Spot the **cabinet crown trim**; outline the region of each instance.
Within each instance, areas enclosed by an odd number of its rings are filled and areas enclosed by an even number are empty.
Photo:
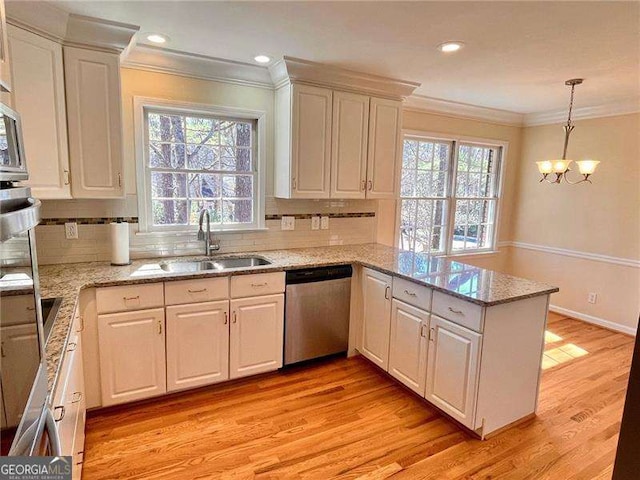
[[[283,56],[285,57],[268,68],[276,89],[288,83],[299,82],[334,88],[340,90],[354,91],[360,93],[397,99],[401,100],[411,95],[421,84],[419,83],[350,70],[330,65],[310,61],[293,57]]]

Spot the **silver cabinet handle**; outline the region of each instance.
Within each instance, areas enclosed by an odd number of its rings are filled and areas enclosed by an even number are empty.
[[[54,407],[53,412],[53,417],[56,422],[62,421],[61,420],[65,417],[66,411],[65,406],[62,405]],[[55,415],[59,413],[59,417]]]
[[[140,298],[140,296],[138,294],[137,296],[129,297],[123,297],[123,299],[125,302],[128,301],[139,300]]]
[[[202,293],[207,291],[207,288],[201,288],[203,289],[195,290],[188,289],[188,293],[194,294],[195,293]]]
[[[70,342],[68,345],[67,351],[70,352],[75,351],[77,347],[77,342]]]
[[[122,187],[122,177],[120,171],[118,174],[118,186],[121,187]]]
[[[158,334],[161,335],[162,333],[162,320],[158,320]]]
[[[431,327],[429,331],[429,341],[434,341],[435,339],[435,328]]]
[[[77,332],[81,332],[84,331],[85,327],[84,319],[83,315],[81,315],[77,318],[79,318],[79,322],[80,324],[78,329]]]
[[[228,313],[226,310],[224,313],[224,324],[226,325],[228,322]]]
[[[415,297],[418,295],[414,292],[412,292],[405,289],[404,292],[407,295],[414,297]]]
[[[361,183],[361,188],[364,192],[366,189],[366,180],[362,180]]]
[[[297,188],[297,184],[296,177],[293,177],[292,182],[292,188],[295,190]]]
[[[371,191],[373,186],[372,180],[368,180],[368,190]]]
[[[233,322],[234,324],[237,323],[237,312],[235,311],[233,311]]]
[[[67,169],[63,170],[64,176],[64,185],[68,185],[70,184],[69,175],[69,170],[65,170]]]
[[[422,337],[426,337],[426,325],[424,324],[422,324],[420,330],[420,336]]]
[[[83,393],[81,392],[74,392],[72,399],[72,403],[78,403],[82,400],[83,396]]]
[[[464,315],[464,312],[460,310],[456,310],[451,307],[448,307],[448,310],[453,313],[461,315]]]
[[[390,286],[388,284],[385,288],[385,299],[389,299]]]
[[[260,284],[251,283],[251,287],[256,288],[258,288],[268,286],[268,283],[264,282],[266,283],[258,283]]]

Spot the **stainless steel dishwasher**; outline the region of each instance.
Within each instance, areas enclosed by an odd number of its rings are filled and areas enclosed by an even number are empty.
[[[344,266],[325,267],[290,271],[286,273],[285,339],[284,344],[284,364],[288,365],[307,360],[347,351],[349,326],[350,300],[352,268],[349,264]]]

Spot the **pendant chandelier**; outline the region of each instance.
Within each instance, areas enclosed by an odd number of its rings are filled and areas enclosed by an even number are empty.
[[[597,165],[601,162],[594,160],[581,160],[574,162],[578,165],[578,169],[583,178],[576,181],[571,181],[568,177],[572,160],[566,158],[570,134],[575,127],[572,123],[571,117],[574,99],[574,92],[576,85],[583,83],[583,79],[570,79],[565,82],[566,85],[571,87],[571,93],[567,123],[564,127],[565,134],[563,154],[561,159],[538,161],[537,163],[539,172],[543,175],[539,182],[545,182],[555,184],[559,184],[565,182],[571,185],[586,182],[592,183],[589,177],[595,172]],[[552,173],[556,177],[549,177]]]

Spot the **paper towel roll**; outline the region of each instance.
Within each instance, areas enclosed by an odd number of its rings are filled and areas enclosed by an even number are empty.
[[[111,246],[112,250],[111,261],[111,265],[127,265],[130,263],[129,254],[129,224],[125,222],[118,223],[114,222],[110,224],[111,234]]]

